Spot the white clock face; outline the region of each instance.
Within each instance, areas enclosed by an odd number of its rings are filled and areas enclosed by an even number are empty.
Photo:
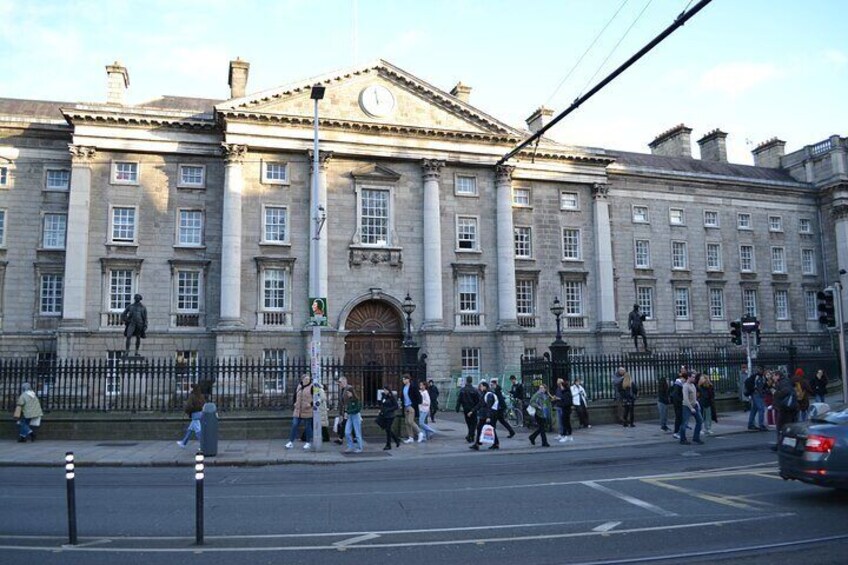
[[[389,115],[394,111],[395,105],[395,99],[391,92],[385,87],[381,85],[371,85],[362,90],[360,97],[360,105],[365,113],[373,117],[384,117]]]

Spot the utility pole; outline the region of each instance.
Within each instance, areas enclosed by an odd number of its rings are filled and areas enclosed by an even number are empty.
[[[843,403],[848,403],[848,367],[846,367],[845,323],[845,314],[843,310],[842,296],[843,288],[841,281],[834,282],[834,291],[836,318],[838,332],[842,387],[842,393]],[[844,273],[840,270],[840,275]]]
[[[314,136],[312,182],[311,186],[312,226],[315,230],[310,235],[314,241],[311,246],[310,267],[310,301],[312,329],[312,338],[310,348],[310,369],[312,380],[313,404],[313,450],[320,451],[322,446],[321,401],[327,402],[327,394],[322,394],[320,358],[321,352],[321,326],[328,319],[326,289],[321,287],[322,274],[321,269],[322,262],[320,241],[322,228],[326,219],[326,213],[320,198],[319,116],[318,103],[324,97],[325,87],[320,84],[312,85],[310,98],[314,101]]]

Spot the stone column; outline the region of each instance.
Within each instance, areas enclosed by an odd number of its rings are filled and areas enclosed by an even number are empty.
[[[241,319],[241,265],[242,255],[241,251],[242,233],[242,196],[244,184],[242,165],[248,149],[246,145],[228,144],[222,144],[226,163],[224,184],[222,230],[220,327],[240,327],[244,324]]]
[[[86,322],[87,286],[87,271],[89,244],[89,229],[91,190],[91,163],[95,153],[95,148],[70,144],[69,148],[72,158],[72,168],[70,186],[67,228],[64,281],[63,318],[62,327],[84,327]]]
[[[423,328],[438,328],[443,326],[443,308],[442,271],[441,256],[442,246],[440,214],[440,170],[444,165],[444,161],[438,160],[424,159],[422,163],[424,187],[423,210],[423,235],[424,307],[424,317]]]
[[[598,279],[596,287],[598,292],[597,300],[598,310],[597,316],[598,330],[617,328],[615,305],[614,278],[611,235],[609,204],[608,199],[609,187],[605,184],[595,184],[592,189],[594,209],[594,232],[596,244],[596,270]]]
[[[310,297],[328,297],[328,222],[323,223],[320,240],[315,239],[319,221],[315,216],[317,206],[323,207],[323,213],[327,215],[327,168],[333,152],[319,151],[318,194],[318,202],[310,202],[310,228],[309,239],[310,246],[309,265],[309,277],[308,288]],[[308,150],[311,175],[315,175],[313,157],[315,152]]]
[[[517,326],[516,285],[514,249],[514,235],[512,201],[512,173],[516,167],[503,165],[496,168],[496,198],[497,264],[498,274],[497,278],[498,298],[498,328]]]

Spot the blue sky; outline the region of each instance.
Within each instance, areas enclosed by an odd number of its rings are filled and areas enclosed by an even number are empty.
[[[473,87],[470,103],[508,123],[518,125],[542,103],[559,112],[673,21],[690,0],[448,0],[389,1],[377,0],[137,0],[0,0],[0,97],[99,102],[105,100],[105,65],[117,59],[128,67],[131,81],[128,100],[134,104],[163,94],[227,98],[227,62],[237,56],[251,63],[248,92],[258,91],[381,58],[447,91],[459,80]],[[693,142],[715,127],[727,131],[730,161],[751,164],[750,147],[775,135],[787,141],[788,152],[835,134],[847,135],[848,45],[844,42],[848,0],[715,0],[698,15],[552,131],[552,136],[566,143],[643,151],[655,135],[681,122],[693,128]],[[618,10],[605,32],[562,86],[557,88],[585,50]],[[590,80],[611,51],[612,55],[594,80]]]

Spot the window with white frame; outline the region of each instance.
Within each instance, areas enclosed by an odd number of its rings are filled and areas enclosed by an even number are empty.
[[[752,245],[740,245],[739,249],[740,255],[740,271],[745,272],[752,272],[755,270],[754,253],[754,249]]]
[[[285,367],[287,363],[287,353],[285,349],[263,349],[263,381],[265,393],[286,393],[286,388]]]
[[[786,273],[785,252],[785,248],[781,247],[771,247],[772,261],[772,273]]]
[[[263,206],[262,243],[286,243],[288,235],[287,230],[287,208],[280,206]]]
[[[200,311],[201,289],[201,279],[200,272],[196,270],[177,270],[177,289],[176,300],[177,312],[182,313],[196,313]]]
[[[116,161],[112,163],[112,184],[138,184],[139,176],[139,163],[135,162],[121,161]]]
[[[112,225],[110,230],[112,243],[134,243],[136,239],[136,208],[132,207],[116,207],[112,207],[111,221]]]
[[[478,192],[477,187],[477,177],[473,175],[455,174],[455,194],[462,196],[477,196]]]
[[[720,288],[709,288],[709,300],[710,318],[713,320],[721,320],[725,318],[724,295],[724,291]]]
[[[0,209],[0,248],[5,247],[6,220],[6,209]]]
[[[125,352],[120,350],[107,350],[105,381],[105,392],[107,396],[116,396],[122,394],[122,376],[118,369],[121,361],[124,357]]]
[[[519,259],[528,259],[532,258],[532,232],[531,227],[521,226],[516,226],[514,229],[515,251],[515,257]]]
[[[806,218],[799,218],[799,229],[800,233],[804,234],[808,234],[812,233],[812,224],[810,219]]]
[[[562,232],[563,260],[576,260],[578,261],[582,259],[581,240],[581,234],[579,229],[569,228],[563,228]]]
[[[289,180],[288,169],[288,164],[284,162],[274,162],[262,161],[262,182],[265,184],[275,184],[279,185],[284,184],[288,184]]]
[[[674,287],[675,309],[675,320],[690,320],[690,296],[688,287]]]
[[[181,164],[179,167],[179,172],[178,187],[185,188],[205,188],[205,165]]]
[[[717,228],[720,226],[719,221],[719,212],[715,210],[704,210],[704,226],[707,227]]]
[[[816,271],[815,266],[815,252],[813,249],[805,248],[801,250],[802,274],[807,275],[814,275]]]
[[[263,302],[262,306],[264,311],[283,311],[287,310],[287,270],[280,268],[265,268],[262,272],[263,298]]]
[[[535,281],[527,279],[518,279],[516,282],[516,300],[517,314],[519,318],[531,319],[535,319]],[[526,322],[521,325],[528,326]]]
[[[479,277],[475,274],[460,274],[458,278],[458,293],[459,309],[460,313],[479,313]]]
[[[788,290],[775,290],[774,296],[775,318],[778,320],[787,320],[790,318],[789,309]]]
[[[576,192],[560,191],[560,210],[579,210],[579,200],[578,193]]]
[[[804,292],[805,315],[807,320],[813,320],[817,321],[819,316],[818,309],[818,304],[817,291],[808,290]]]
[[[513,206],[520,207],[531,207],[531,189],[527,187],[513,187]]]
[[[197,350],[179,350],[175,352],[175,380],[176,392],[180,394],[187,395],[190,391],[191,385],[197,383],[199,378],[199,370],[198,372],[199,358]]]
[[[672,241],[672,270],[684,270],[688,269],[688,256],[687,243],[682,241]]]
[[[774,232],[783,232],[782,217],[780,216],[774,215],[770,215],[768,218],[769,231]]]
[[[476,217],[464,216],[458,216],[456,222],[457,228],[457,250],[464,251],[476,251],[479,249],[478,230],[478,221]]]
[[[203,225],[203,212],[200,210],[192,210],[180,209],[178,213],[177,245],[181,246],[198,247],[202,245]]]
[[[136,272],[131,269],[111,269],[108,273],[108,311],[115,313],[122,313],[127,306],[131,304],[135,291]]]
[[[583,294],[584,284],[582,281],[565,281],[563,285],[563,304],[564,310],[563,315],[567,318],[582,318],[584,314]],[[574,324],[566,319],[566,327],[574,327]],[[582,322],[577,326],[582,327]]]
[[[722,251],[720,243],[712,242],[708,242],[706,245],[706,267],[708,271],[722,271]]]
[[[480,378],[481,372],[481,363],[480,348],[461,348],[461,374],[463,378],[470,377],[475,380]]]
[[[684,210],[681,208],[669,208],[669,220],[670,224],[675,225],[684,225],[685,223]]]
[[[378,246],[385,246],[389,244],[389,232],[390,212],[389,208],[390,196],[390,191],[385,189],[369,188],[362,188],[360,192],[360,205],[359,209],[361,233],[360,241],[363,245]]]
[[[525,347],[524,349],[523,356],[525,360],[532,360],[536,358],[537,356],[537,351],[535,347]]]
[[[649,320],[653,319],[653,304],[654,288],[650,286],[638,286],[636,289],[636,302],[639,306],[640,312]]]
[[[743,314],[756,317],[758,314],[758,298],[756,289],[743,289]]]
[[[635,268],[643,269],[647,269],[651,267],[650,254],[650,240],[635,240],[634,247],[634,260]]]
[[[61,315],[63,303],[63,286],[64,278],[62,274],[52,273],[45,273],[40,276],[39,313],[43,316],[52,316]]]
[[[291,313],[292,306],[291,301],[291,277],[292,265],[291,260],[281,259],[259,258],[257,264],[259,270],[258,279],[257,327],[290,326],[292,322]]]
[[[70,171],[67,169],[47,169],[45,180],[45,189],[50,190],[65,191],[69,189],[70,183]]]
[[[632,210],[632,221],[635,223],[649,223],[648,206],[637,205],[633,205]]]
[[[737,218],[737,228],[740,230],[752,230],[752,218],[750,213],[738,213]]]
[[[9,171],[8,167],[0,166],[0,187],[4,186],[8,186],[9,180]]]

